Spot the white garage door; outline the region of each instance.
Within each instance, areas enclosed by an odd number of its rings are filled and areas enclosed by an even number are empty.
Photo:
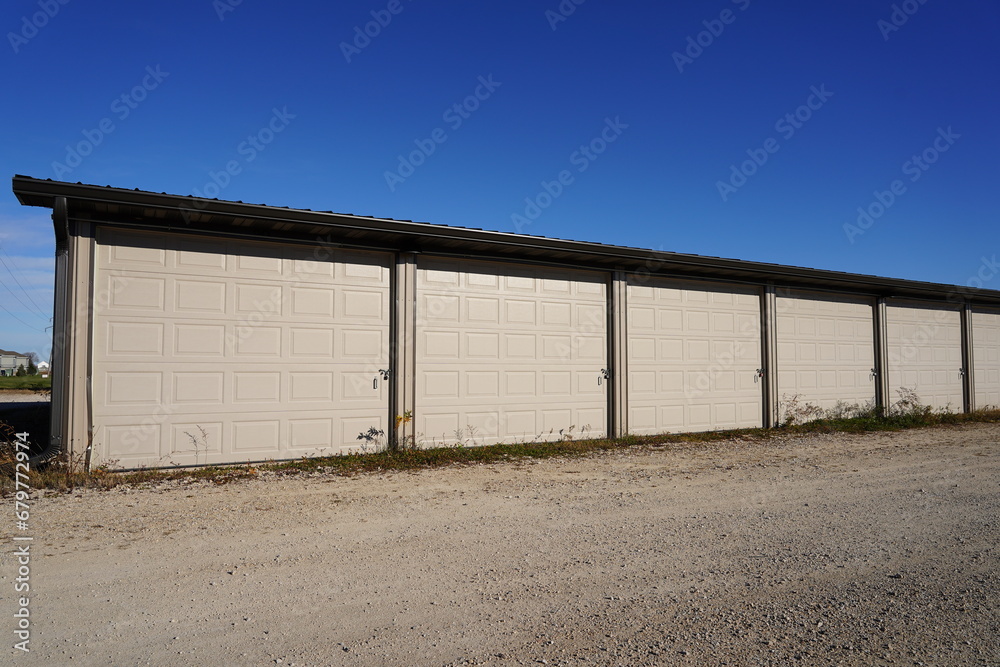
[[[762,384],[756,373],[761,366],[761,297],[759,288],[717,285],[630,276],[627,292],[628,396],[628,430],[635,434],[699,431],[762,426]]]
[[[874,366],[874,302],[869,299],[781,290],[776,297],[777,393],[779,400],[779,421],[784,421],[790,403],[796,395],[799,406],[813,405],[827,410],[840,403],[861,406],[874,403],[876,387],[872,370]]]
[[[456,444],[477,445],[606,435],[607,421],[606,383],[601,378],[601,370],[607,366],[607,341],[606,284],[602,275],[573,271],[454,260],[422,258],[418,265],[417,292],[417,377],[415,431],[418,442],[425,447]]]
[[[988,407],[1000,408],[1000,310],[975,309],[972,314],[972,324],[973,328],[976,407],[980,409]]]
[[[887,305],[887,328],[890,401],[898,400],[901,387],[915,391],[922,405],[928,405],[935,409],[949,409],[960,413],[963,409],[962,345],[961,316],[958,310],[925,305],[894,302]]]
[[[95,284],[93,413],[98,460],[117,460],[122,466],[186,464],[291,458],[332,454],[358,444],[356,435],[372,426],[387,429],[387,387],[372,384],[380,368],[388,368],[389,269],[386,255],[168,236],[155,236],[100,230]]]

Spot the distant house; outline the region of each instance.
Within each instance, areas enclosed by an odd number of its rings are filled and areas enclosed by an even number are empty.
[[[18,368],[22,365],[27,369],[29,362],[29,357],[25,354],[4,350],[0,349],[0,376],[14,376]]]
[[[37,365],[38,372],[41,377],[45,378],[49,377],[50,373],[50,364],[44,361],[40,361]]]

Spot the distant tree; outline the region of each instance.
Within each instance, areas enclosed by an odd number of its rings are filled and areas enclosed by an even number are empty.
[[[33,355],[29,355],[29,359],[28,364],[26,371],[28,375],[34,376],[38,373],[38,369],[34,359],[33,360],[32,356],[37,356],[32,354]]]
[[[27,375],[27,373],[23,364],[20,364],[15,374],[18,377],[22,377]]]
[[[35,352],[29,352],[27,356],[30,362],[36,365],[36,367],[39,360],[39,355]]]

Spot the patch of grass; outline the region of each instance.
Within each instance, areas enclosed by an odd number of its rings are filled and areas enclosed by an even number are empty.
[[[51,377],[45,378],[38,375],[17,377],[15,376],[6,376],[0,377],[0,390],[19,390],[34,391],[51,390]]]
[[[873,413],[851,418],[823,418],[802,424],[780,428],[776,432],[809,433],[833,433],[837,432],[858,433],[884,431],[896,431],[914,428],[943,426],[970,423],[993,423],[1000,422],[1000,409],[984,409],[969,413],[935,412],[927,410],[881,415]]]
[[[883,416],[872,410],[856,417],[828,418],[770,429],[751,429],[643,436],[630,435],[613,439],[564,440],[553,442],[493,445],[478,447],[443,447],[427,449],[404,449],[302,459],[258,465],[211,466],[193,469],[116,471],[101,467],[86,474],[79,460],[71,461],[64,458],[40,470],[32,470],[30,484],[33,489],[67,492],[79,488],[110,489],[122,485],[141,486],[170,481],[194,482],[206,480],[219,485],[239,480],[256,478],[263,471],[281,475],[316,473],[347,476],[395,471],[410,471],[454,465],[471,465],[586,456],[603,452],[686,444],[705,444],[737,438],[760,440],[782,435],[806,435],[818,433],[858,433],[892,431],[925,427],[941,427],[970,423],[1000,423],[1000,409],[981,410],[968,414],[932,411],[923,408],[907,412],[898,412]],[[0,464],[6,475],[0,482],[0,492],[10,494],[14,485],[10,477],[8,456]]]

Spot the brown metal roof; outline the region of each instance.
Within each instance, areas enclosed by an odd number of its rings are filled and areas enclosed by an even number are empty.
[[[656,274],[760,283],[769,282],[788,287],[842,291],[882,296],[1000,305],[1000,291],[765,263],[604,244],[368,216],[263,205],[40,179],[20,175],[13,177],[13,191],[23,205],[53,208],[57,198],[66,197],[69,217],[134,228],[282,240],[326,245],[375,248],[385,250],[538,262],[606,270],[645,271]]]

